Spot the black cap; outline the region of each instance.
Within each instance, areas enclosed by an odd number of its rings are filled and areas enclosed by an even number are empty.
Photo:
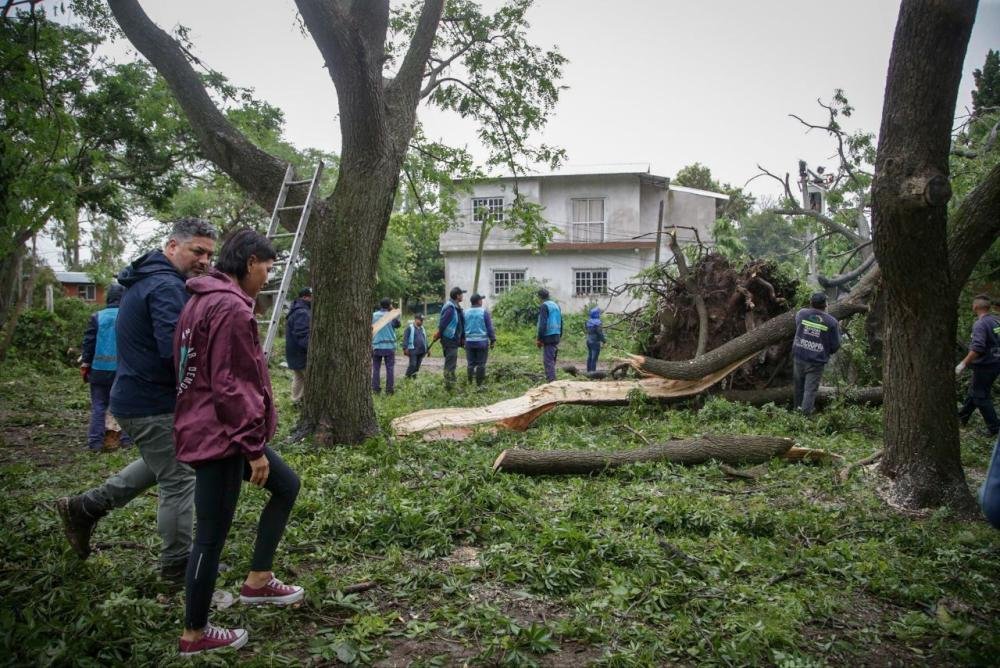
[[[459,295],[467,292],[467,290],[464,290],[458,287],[453,287],[450,292],[450,298],[455,299]]]
[[[112,283],[107,287],[106,298],[106,303],[109,305],[119,303],[125,291],[125,287],[117,283]]]
[[[816,292],[811,295],[810,300],[811,304],[821,305],[825,305],[827,302],[827,297],[826,293],[822,292]]]
[[[313,292],[311,287],[304,287],[299,291],[298,296],[299,298],[306,297],[312,297]]]
[[[470,302],[474,303],[482,301],[483,297],[483,296],[478,293],[474,293],[470,298]]]
[[[416,313],[414,316],[414,319],[417,320],[421,320],[421,322],[424,318],[424,315],[420,313]]]
[[[390,309],[392,304],[390,299],[388,298],[384,298],[380,300],[379,304],[380,308],[385,309]]]
[[[548,299],[550,298],[550,294],[548,290],[544,288],[542,288],[537,291],[537,296],[542,299]]]

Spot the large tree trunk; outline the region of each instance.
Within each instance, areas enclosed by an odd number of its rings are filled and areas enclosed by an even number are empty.
[[[303,420],[315,427],[317,440],[324,443],[356,443],[378,433],[370,387],[371,361],[371,320],[378,252],[384,238],[395,192],[398,170],[382,174],[355,169],[342,171],[333,196],[333,215],[317,222],[311,241],[311,257],[323,259],[316,264],[323,269],[313,272],[316,295],[314,299]]]
[[[790,450],[794,445],[793,439],[767,436],[749,436],[707,435],[699,438],[670,441],[638,449],[617,451],[571,450],[542,451],[519,449],[506,449],[498,456],[493,465],[494,471],[532,475],[589,474],[633,463],[663,461],[688,465],[698,464],[713,460],[729,464],[755,464],[765,462]]]
[[[337,93],[343,145],[338,180],[332,198],[316,200],[306,241],[313,267],[315,291],[303,420],[319,429],[321,443],[357,443],[378,431],[369,389],[370,359],[370,316],[378,254],[386,232],[401,164],[413,132],[423,75],[441,16],[444,0],[424,0],[415,32],[393,78],[386,77],[383,70],[390,17],[389,0],[343,3],[320,0],[295,0],[302,20],[318,47]],[[136,0],[109,0],[109,4],[122,31],[164,77],[185,113],[205,155],[251,195],[257,203],[269,210],[281,185],[286,164],[253,144],[215,106],[179,44],[150,20]],[[283,226],[295,224],[291,217],[282,218]]]
[[[873,202],[876,225],[875,252],[882,274],[885,299],[884,350],[884,404],[885,452],[879,469],[893,480],[892,502],[913,508],[949,505],[964,512],[974,506],[961,465],[956,412],[952,346],[956,333],[956,299],[961,287],[950,272],[946,205],[950,196],[948,157],[953,116],[962,66],[976,11],[976,0],[904,0],[901,6],[890,59],[873,186]]]

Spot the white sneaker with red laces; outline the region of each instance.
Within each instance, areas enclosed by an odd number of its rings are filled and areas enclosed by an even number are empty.
[[[205,628],[203,636],[195,641],[187,641],[182,638],[179,642],[180,656],[192,656],[206,652],[228,648],[238,649],[244,646],[248,640],[248,632],[242,628],[232,629],[227,629],[216,627],[209,623]]]
[[[249,605],[287,605],[295,603],[304,598],[304,589],[300,586],[286,585],[273,576],[263,588],[253,588],[244,583],[240,592],[240,602]]]

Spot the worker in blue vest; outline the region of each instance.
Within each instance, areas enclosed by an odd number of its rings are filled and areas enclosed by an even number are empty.
[[[454,286],[450,292],[450,300],[444,304],[440,312],[438,328],[433,337],[433,341],[441,340],[444,359],[444,375],[445,387],[449,390],[453,389],[456,381],[457,354],[458,348],[465,346],[465,327],[464,314],[461,304],[465,290]]]
[[[120,284],[114,283],[107,290],[106,307],[92,315],[84,334],[80,369],[83,380],[90,384],[91,406],[91,415],[87,445],[90,452],[99,452],[103,448],[106,415],[110,401],[110,394],[117,370],[117,349],[115,333],[120,301],[125,289]],[[131,441],[126,434],[122,432],[121,439],[122,445],[129,445]]]
[[[423,325],[423,315],[418,313],[414,316],[414,321],[409,324],[404,334],[403,343],[404,354],[408,359],[408,365],[405,375],[406,379],[416,375],[420,368],[423,359],[428,353],[428,343]]]
[[[842,346],[838,320],[826,312],[827,300],[826,293],[818,292],[811,295],[809,308],[800,309],[795,315],[796,331],[793,343],[793,371],[795,408],[806,415],[812,415],[823,371],[830,358]]]
[[[538,290],[537,295],[542,302],[539,307],[536,346],[543,349],[543,364],[547,381],[554,381],[556,377],[555,367],[558,353],[558,347],[561,337],[563,325],[560,307],[555,301],[551,300],[549,291],[543,288]]]
[[[400,319],[395,318],[373,334],[372,371],[372,391],[377,394],[381,391],[380,384],[380,363],[384,363],[386,368],[386,394],[394,394],[394,373],[396,338],[395,330],[401,327]],[[372,326],[392,309],[391,300],[387,299],[381,299],[379,309],[372,314]]]
[[[468,378],[470,385],[475,377],[477,386],[482,386],[485,380],[485,372],[489,349],[494,348],[496,341],[495,332],[490,314],[482,305],[483,296],[474,293],[470,299],[471,307],[464,312],[466,340],[466,351],[468,367]]]

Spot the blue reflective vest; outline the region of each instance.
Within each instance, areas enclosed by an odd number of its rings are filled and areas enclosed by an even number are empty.
[[[457,307],[450,301],[443,305],[439,314],[442,319],[447,309],[452,308],[453,312],[451,320],[442,332],[442,336],[451,339],[457,339],[456,335],[459,322]]]
[[[544,302],[547,309],[548,318],[544,326],[544,331],[543,336],[561,335],[562,327],[561,309],[556,302],[549,300]]]
[[[374,334],[372,344],[374,349],[395,349],[396,345],[396,334],[393,326],[393,322],[389,322]],[[373,313],[372,320],[372,326],[382,317],[388,312],[379,310]]]
[[[98,329],[94,357],[91,364],[92,370],[107,371],[115,371],[117,366],[116,323],[119,307],[109,307],[98,312]]]
[[[488,333],[485,318],[485,309],[481,307],[472,307],[465,310],[465,320],[466,340],[471,342],[484,341],[488,340]]]

